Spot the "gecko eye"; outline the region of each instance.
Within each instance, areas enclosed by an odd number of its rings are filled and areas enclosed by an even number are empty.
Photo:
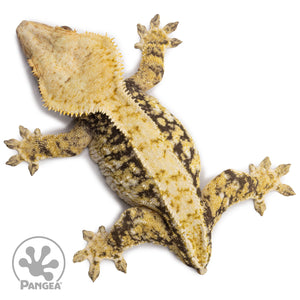
[[[73,31],[71,30],[73,29],[68,26],[61,26],[62,29],[68,30]]]

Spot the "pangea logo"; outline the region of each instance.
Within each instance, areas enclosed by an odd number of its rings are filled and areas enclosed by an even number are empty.
[[[61,284],[60,280],[63,275],[65,267],[65,256],[60,246],[52,240],[46,237],[36,236],[27,239],[20,244],[15,251],[13,257],[12,264],[15,275],[20,282],[20,289],[61,289]]]

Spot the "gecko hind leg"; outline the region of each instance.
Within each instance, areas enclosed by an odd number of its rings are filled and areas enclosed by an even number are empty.
[[[172,241],[172,233],[168,229],[166,224],[159,214],[147,208],[141,207],[133,207],[124,211],[119,219],[114,225],[109,233],[105,230],[104,226],[99,227],[98,232],[94,233],[90,231],[83,231],[83,238],[87,241],[87,245],[84,249],[77,252],[73,258],[73,262],[80,262],[86,259],[90,262],[89,275],[93,282],[96,280],[100,273],[100,262],[104,259],[108,259],[113,260],[117,269],[125,273],[128,265],[123,257],[123,251],[133,246],[143,243],[149,242],[169,247],[172,250],[177,253],[175,244]]]
[[[229,169],[223,172],[206,185],[202,192],[202,198],[206,203],[209,213],[207,218],[209,225],[207,225],[211,228],[215,225],[227,208],[238,202],[248,199],[254,199],[254,209],[262,216],[266,208],[264,200],[265,195],[272,191],[276,191],[286,196],[296,195],[291,187],[280,182],[280,178],[288,173],[291,164],[283,164],[274,169],[270,169],[271,165],[270,159],[267,157],[256,167],[252,164],[249,166],[250,174]]]

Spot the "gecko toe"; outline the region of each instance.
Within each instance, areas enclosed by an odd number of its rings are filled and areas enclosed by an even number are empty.
[[[282,184],[282,183],[277,186],[276,191],[285,196],[291,196],[296,195],[296,194],[292,188],[288,185],[286,184]]]

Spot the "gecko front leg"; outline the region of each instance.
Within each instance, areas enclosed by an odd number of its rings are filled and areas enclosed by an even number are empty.
[[[225,171],[216,177],[209,183],[205,187],[202,192],[202,198],[210,209],[208,218],[206,219],[209,220],[209,227],[212,228],[220,218],[223,212],[229,207],[234,204],[247,199],[254,199],[254,209],[262,216],[266,208],[264,198],[266,194],[273,190],[287,196],[295,195],[295,193],[291,187],[280,182],[280,178],[288,173],[290,166],[289,164],[283,164],[274,169],[271,169],[271,163],[269,158],[267,156],[257,168],[252,164],[249,166],[250,174],[236,171],[230,169]]]
[[[124,211],[119,219],[114,225],[108,234],[103,226],[100,227],[97,233],[95,233],[88,231],[83,231],[83,237],[88,243],[85,249],[79,251],[74,255],[73,262],[80,262],[86,259],[90,262],[89,276],[94,282],[100,274],[100,262],[104,259],[110,259],[114,261],[117,269],[126,273],[127,264],[123,256],[123,251],[133,246],[148,242],[166,246],[180,257],[180,255],[175,243],[173,243],[173,234],[166,223],[159,214],[150,209],[142,207],[133,207]]]
[[[179,45],[181,41],[175,38],[169,38],[168,35],[177,29],[178,22],[169,23],[162,28],[159,28],[160,22],[160,18],[158,14],[151,19],[150,28],[148,31],[145,26],[138,24],[137,27],[140,38],[140,42],[135,44],[135,48],[142,50],[142,57],[138,71],[132,76],[125,80],[127,84],[136,86],[139,89],[144,92],[150,89],[161,81],[164,73],[164,56],[166,48],[173,48]]]
[[[11,157],[6,164],[13,166],[15,166],[24,161],[28,162],[29,166],[28,166],[31,176],[38,170],[40,160],[48,158],[61,157],[67,157],[74,156],[82,152],[82,150],[88,146],[92,138],[91,136],[85,127],[83,122],[78,121],[70,132],[53,135],[47,135],[43,136],[38,128],[32,133],[28,129],[21,126],[19,128],[20,134],[23,139],[22,141],[12,139],[4,141],[8,148],[13,149],[18,151],[18,154]]]

